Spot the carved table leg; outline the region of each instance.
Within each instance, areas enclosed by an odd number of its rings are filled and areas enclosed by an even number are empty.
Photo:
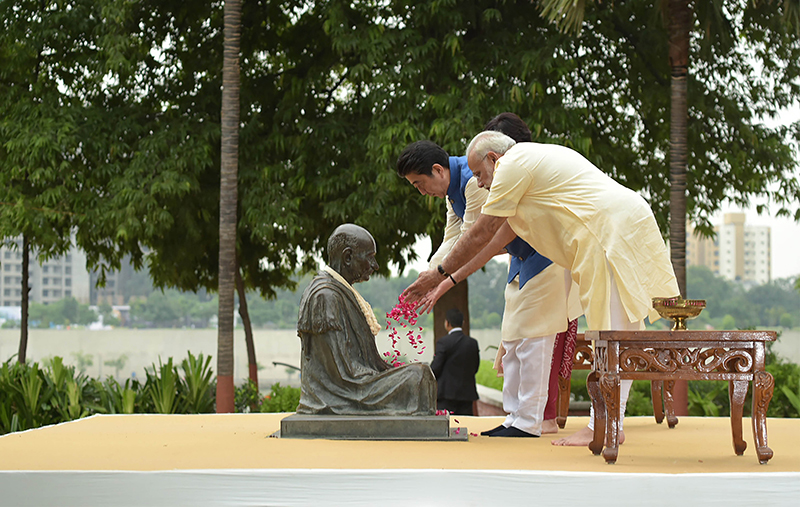
[[[606,410],[599,382],[600,375],[593,370],[587,377],[587,387],[591,400],[594,412],[594,430],[593,441],[589,444],[589,448],[594,455],[598,455],[602,452],[605,441],[606,419]]]
[[[663,382],[660,380],[651,380],[651,394],[655,419],[658,424],[661,424],[664,418],[662,395]]]
[[[748,444],[743,440],[742,429],[742,422],[743,406],[747,392],[749,382],[740,380],[731,380],[729,383],[729,394],[731,422],[733,444],[736,455],[743,455]]]
[[[558,380],[559,386],[559,390],[557,406],[557,416],[556,421],[559,428],[563,429],[565,426],[569,411],[570,393],[571,391],[570,378],[563,378],[559,376]]]
[[[667,380],[664,384],[664,389],[665,411],[669,428],[674,428],[678,423],[678,418],[675,416],[673,392],[675,384],[675,380]]]
[[[765,464],[773,456],[773,452],[768,446],[766,420],[767,409],[773,395],[774,383],[774,378],[770,373],[763,371],[756,371],[754,375],[753,386],[753,395],[752,416],[754,437],[758,459],[761,464]]]
[[[608,464],[613,464],[616,462],[618,454],[619,438],[620,404],[620,379],[618,374],[610,373],[605,373],[600,378],[600,386],[605,403],[606,411],[606,447],[603,452],[603,456]]]

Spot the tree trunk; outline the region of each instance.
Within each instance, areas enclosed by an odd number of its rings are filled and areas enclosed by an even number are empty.
[[[30,293],[29,278],[29,256],[30,246],[28,236],[23,233],[22,246],[22,266],[21,311],[20,336],[20,341],[18,353],[18,363],[26,363],[26,358],[28,338],[29,291]]]
[[[470,326],[468,292],[468,279],[465,279],[443,295],[439,300],[434,307],[434,346],[439,339],[447,334],[444,324],[446,312],[452,308],[457,308],[464,314],[463,332],[469,336]]]
[[[236,270],[236,242],[238,187],[238,164],[240,67],[239,66],[241,22],[241,0],[226,0],[224,6],[224,27],[223,82],[221,116],[221,158],[220,205],[219,284],[219,301],[216,404],[218,413],[234,413],[234,390],[233,375],[234,355],[233,350],[235,270]]]
[[[671,72],[670,162],[670,242],[671,258],[681,295],[686,295],[686,267],[685,263],[686,243],[686,177],[688,161],[688,146],[687,125],[688,121],[687,84],[691,19],[692,15],[688,0],[669,0],[669,60]],[[688,415],[688,385],[686,381],[677,381],[674,390],[674,404],[676,415]]]
[[[686,295],[685,249],[686,245],[686,175],[688,162],[687,135],[688,110],[687,101],[687,84],[689,49],[689,33],[692,14],[689,5],[689,0],[670,0],[669,37],[669,58],[671,73],[670,161],[670,240],[671,258],[681,294]]]
[[[249,370],[249,379],[255,383],[258,388],[258,370],[251,322],[249,315],[246,298],[246,293],[240,269],[236,268],[236,286],[239,299],[239,313],[243,323],[248,360]]]

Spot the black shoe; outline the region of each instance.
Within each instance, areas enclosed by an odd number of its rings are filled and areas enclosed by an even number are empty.
[[[539,438],[539,435],[532,434],[511,426],[495,433],[489,436],[498,437],[518,437]]]
[[[481,435],[486,436],[492,436],[497,433],[499,432],[507,429],[507,427],[501,424],[493,429],[481,432]]]

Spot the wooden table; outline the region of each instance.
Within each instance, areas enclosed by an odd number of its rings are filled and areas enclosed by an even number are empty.
[[[594,368],[587,379],[587,385],[594,409],[594,438],[589,447],[595,455],[602,453],[607,463],[615,463],[618,455],[620,379],[661,381],[667,383],[665,409],[670,428],[678,423],[672,409],[670,384],[677,380],[728,380],[733,444],[736,455],[743,455],[747,445],[742,436],[742,413],[749,382],[753,381],[752,414],[753,433],[759,462],[764,465],[774,454],[767,444],[766,412],[773,394],[774,380],[771,374],[765,371],[766,342],[776,340],[776,333],[771,331],[586,331],[585,338],[594,342]],[[654,392],[657,384],[652,382]]]

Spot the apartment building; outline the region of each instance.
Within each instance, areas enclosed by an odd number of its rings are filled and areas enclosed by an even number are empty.
[[[68,297],[73,297],[82,303],[88,304],[90,300],[90,275],[86,268],[86,256],[80,249],[74,248],[62,256],[50,259],[40,264],[37,260],[35,254],[31,253],[29,260],[29,273],[30,301],[49,303]],[[21,305],[22,274],[22,255],[21,240],[0,246],[0,306],[12,307]]]
[[[706,266],[717,275],[730,280],[752,285],[761,285],[771,282],[771,243],[770,228],[766,226],[755,226],[746,224],[746,215],[742,213],[726,213],[723,218],[723,223],[715,228],[716,238],[704,238],[697,235],[692,227],[687,227],[686,259],[688,266],[695,265]]]

